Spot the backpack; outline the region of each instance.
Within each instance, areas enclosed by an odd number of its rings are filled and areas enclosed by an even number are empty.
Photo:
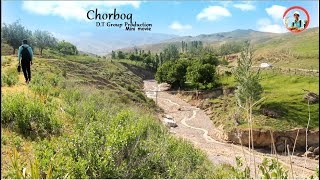
[[[31,57],[29,52],[28,47],[21,46],[23,47],[21,48],[23,48],[21,53],[22,55],[22,60],[25,61],[31,61]]]
[[[301,20],[299,20],[299,26],[301,29]],[[292,22],[292,27],[294,27],[294,22]]]

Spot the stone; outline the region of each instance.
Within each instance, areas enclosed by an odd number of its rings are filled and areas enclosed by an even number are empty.
[[[266,116],[274,118],[278,118],[279,116],[279,114],[275,111],[270,109],[264,108],[262,110],[262,114]]]
[[[319,97],[316,93],[312,92],[308,92],[304,97],[305,102],[306,101],[308,101],[312,104],[320,102],[319,101]]]
[[[308,151],[313,152],[315,148],[315,147],[312,146],[308,148]]]
[[[174,120],[170,118],[164,118],[163,121],[164,119],[164,124],[169,127],[177,127],[178,126]]]
[[[313,152],[308,151],[304,153],[304,156],[309,157],[313,157],[314,156]]]
[[[315,155],[319,155],[319,147],[315,148],[313,152]]]
[[[296,156],[301,157],[303,157],[304,153],[300,152],[302,153],[296,153]]]
[[[316,155],[315,158],[315,160],[319,160],[319,155]]]

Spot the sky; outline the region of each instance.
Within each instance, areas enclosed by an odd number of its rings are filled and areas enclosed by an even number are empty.
[[[319,1],[302,1],[102,1],[2,1],[1,10],[2,23],[11,23],[19,19],[24,26],[31,30],[39,29],[48,31],[56,35],[73,34],[77,34],[83,36],[87,36],[98,31],[103,31],[104,28],[96,27],[96,21],[87,19],[87,14],[88,10],[97,8],[100,13],[105,13],[112,12],[115,7],[118,13],[132,13],[133,21],[139,23],[146,22],[152,24],[152,33],[159,33],[179,35],[191,35],[208,34],[231,31],[238,29],[250,29],[267,32],[282,33],[289,32],[284,26],[282,17],[287,8],[294,6],[300,6],[306,9],[310,15],[310,23],[309,27],[319,27]],[[299,11],[303,20],[307,17],[300,9]],[[291,22],[293,11],[288,13],[289,19]],[[113,32],[118,32],[117,28],[114,28]],[[124,21],[112,21],[115,22],[126,22]]]

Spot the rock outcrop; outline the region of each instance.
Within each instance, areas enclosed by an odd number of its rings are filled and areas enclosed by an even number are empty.
[[[255,147],[271,147],[272,143],[272,138],[276,146],[278,152],[285,151],[287,144],[292,150],[295,140],[296,136],[297,136],[296,145],[296,149],[304,149],[306,145],[306,129],[298,128],[300,129],[294,129],[286,131],[273,131],[271,134],[269,130],[257,129],[253,129],[253,139]],[[237,128],[227,133],[227,141],[229,141],[237,144],[241,144],[245,146],[249,146],[249,129],[239,129]],[[308,147],[312,146],[315,147],[319,147],[319,131],[318,130],[314,131],[308,131]],[[319,149],[315,148],[313,151],[317,150],[319,155]],[[297,134],[298,132],[298,137]]]

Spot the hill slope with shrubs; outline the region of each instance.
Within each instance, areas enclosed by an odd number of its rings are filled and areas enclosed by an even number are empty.
[[[214,178],[231,177],[227,165],[222,172],[222,167],[212,165],[201,151],[194,148],[191,144],[170,135],[167,129],[158,122],[154,114],[158,110],[153,101],[147,99],[141,91],[142,85],[142,79],[131,72],[121,63],[85,56],[63,56],[58,59],[35,58],[32,67],[33,75],[32,80],[28,85],[23,82],[20,74],[10,72],[17,64],[16,57],[8,56],[2,56],[2,66],[3,74],[17,80],[13,84],[2,83],[1,121],[2,171],[2,178]],[[25,87],[19,91],[18,87]]]

